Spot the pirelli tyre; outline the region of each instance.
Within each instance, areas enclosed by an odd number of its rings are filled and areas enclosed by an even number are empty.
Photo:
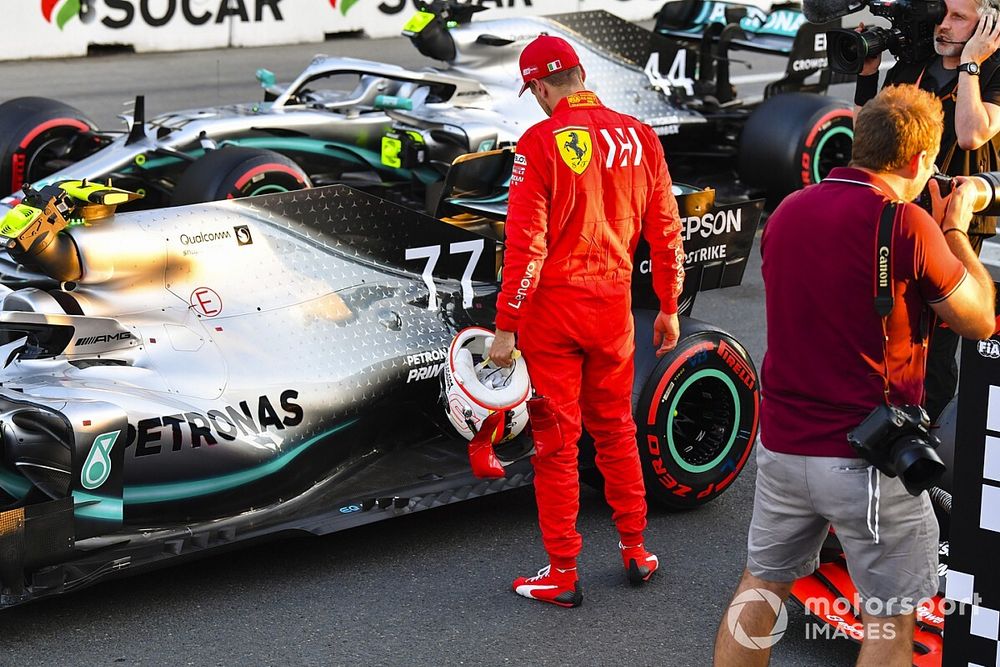
[[[273,151],[235,146],[224,146],[218,149],[210,151],[198,159],[186,169],[178,180],[172,198],[173,206],[291,191],[311,187],[310,179],[297,164],[288,158]]]
[[[100,142],[93,136],[96,126],[81,111],[56,100],[39,97],[20,97],[0,104],[0,192],[0,197],[18,191],[25,182],[31,183],[83,158],[101,147]]]
[[[759,379],[754,364],[741,344],[727,333],[709,324],[682,317],[680,341],[674,350],[658,360],[648,339],[656,313],[636,312],[637,347],[633,407],[637,430],[637,439],[648,499],[654,504],[673,509],[689,509],[705,504],[721,494],[731,485],[746,464],[757,435],[759,411]]]
[[[774,95],[763,102],[750,116],[741,134],[738,158],[739,176],[749,187],[762,189],[766,194],[770,208],[774,207],[789,193],[819,181],[833,168],[846,165],[850,158],[853,139],[853,108],[849,103],[816,94],[799,92]]]

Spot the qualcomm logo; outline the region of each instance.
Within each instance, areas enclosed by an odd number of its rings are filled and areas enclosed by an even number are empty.
[[[47,22],[52,23],[54,19],[57,26],[61,31],[72,18],[80,15],[81,5],[80,0],[41,0],[41,9],[43,16]]]
[[[760,588],[753,588],[745,591],[736,597],[729,607],[726,619],[728,628],[737,642],[742,646],[749,649],[763,649],[771,647],[781,639],[787,628],[788,621],[787,612],[780,598],[774,593],[768,590]],[[765,602],[770,605],[776,616],[775,622],[769,634],[764,636],[750,637],[739,622],[739,618],[743,608],[747,603]]]

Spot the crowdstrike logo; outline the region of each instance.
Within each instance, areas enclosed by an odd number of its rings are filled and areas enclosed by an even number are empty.
[[[781,639],[787,628],[788,620],[786,610],[780,598],[774,593],[765,589],[753,588],[743,592],[735,598],[729,607],[726,620],[728,629],[739,644],[749,649],[763,649],[771,647]],[[775,622],[769,634],[764,636],[754,637],[749,636],[740,623],[739,619],[744,606],[749,603],[764,602],[770,605],[776,616]]]
[[[62,30],[69,21],[80,14],[81,6],[80,0],[41,0],[41,9],[43,16],[47,22],[52,23],[54,20],[57,27]]]

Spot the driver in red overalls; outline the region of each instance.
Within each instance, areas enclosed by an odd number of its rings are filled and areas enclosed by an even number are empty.
[[[575,527],[579,506],[578,443],[583,423],[594,440],[597,465],[605,480],[605,493],[621,538],[619,546],[629,580],[635,586],[649,580],[658,567],[658,558],[643,547],[643,533],[646,526],[645,492],[631,410],[634,340],[630,285],[640,228],[650,245],[655,289],[661,303],[652,340],[660,357],[675,347],[679,334],[677,303],[684,277],[680,220],[661,144],[653,130],[636,119],[605,107],[595,94],[584,89],[585,73],[572,46],[559,37],[544,35],[531,42],[519,57],[524,91],[530,89],[549,118],[530,128],[519,141],[510,186],[503,279],[497,303],[496,336],[489,357],[498,365],[509,366],[517,334],[538,398],[528,403],[536,449],[533,461],[540,528],[550,563],[534,577],[518,577],[512,587],[520,595],[569,608],[583,602],[576,567],[583,540]]]

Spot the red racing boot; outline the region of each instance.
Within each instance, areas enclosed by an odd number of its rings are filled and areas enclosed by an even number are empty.
[[[627,547],[619,541],[619,546],[629,581],[632,586],[639,586],[648,581],[658,569],[658,560],[657,556],[645,550],[642,544],[635,546]]]
[[[512,587],[517,594],[532,599],[550,603],[567,608],[576,607],[582,604],[583,597],[577,574],[576,568],[561,570],[550,565],[541,569],[535,577],[519,577],[514,580]]]

